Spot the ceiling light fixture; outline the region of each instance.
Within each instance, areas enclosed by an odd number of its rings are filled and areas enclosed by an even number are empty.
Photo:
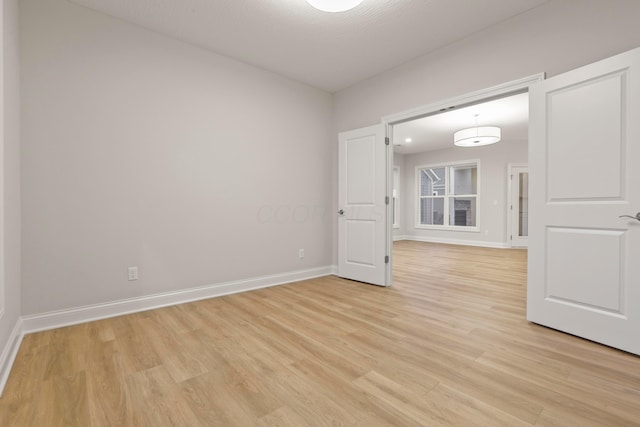
[[[478,126],[478,115],[475,115],[476,123],[476,127],[461,130],[454,133],[454,145],[460,147],[475,147],[488,145],[496,143],[501,140],[501,128],[494,126]]]
[[[412,139],[410,138],[406,138],[405,141],[405,143],[411,143],[412,141]]]
[[[306,0],[310,5],[319,10],[326,12],[342,12],[347,11],[354,8],[360,4],[364,0]]]

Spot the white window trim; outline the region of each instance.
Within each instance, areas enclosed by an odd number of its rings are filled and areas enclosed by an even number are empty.
[[[415,166],[415,198],[416,202],[415,217],[415,229],[423,229],[447,231],[470,232],[479,233],[481,229],[480,223],[481,215],[481,164],[480,159],[469,159],[471,160],[455,161]],[[420,178],[420,172],[422,169],[431,168],[468,165],[473,165],[474,163],[477,168],[477,194],[472,195],[476,197],[476,223],[475,227],[443,225],[429,225],[420,223],[420,187],[421,183]],[[448,203],[444,203],[444,214],[448,219],[449,211]],[[461,197],[466,197],[463,195],[455,195]]]

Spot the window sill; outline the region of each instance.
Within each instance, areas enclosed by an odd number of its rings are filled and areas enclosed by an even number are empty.
[[[414,226],[417,229],[433,230],[446,231],[467,232],[478,233],[481,231],[479,227],[473,227],[451,226],[429,225],[418,224]]]

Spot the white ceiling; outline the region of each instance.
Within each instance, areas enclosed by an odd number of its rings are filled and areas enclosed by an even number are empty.
[[[528,140],[528,119],[529,115],[528,102],[528,93],[516,95],[437,114],[393,126],[393,135],[394,153],[408,154],[454,147],[453,142],[453,133],[459,130],[475,126],[476,114],[479,126],[499,126],[502,130],[502,143],[524,142]],[[460,150],[477,150],[482,148],[458,148]],[[406,138],[413,139],[410,143],[405,142]]]
[[[68,0],[70,1],[236,59],[331,92],[335,92],[486,28],[540,5],[549,0],[364,0],[362,4],[351,11],[340,13],[327,13],[316,10],[304,0]]]

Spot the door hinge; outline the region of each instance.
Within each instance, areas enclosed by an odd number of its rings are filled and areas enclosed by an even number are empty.
[[[512,242],[513,238],[513,235],[510,235],[510,239]]]
[[[388,264],[389,262],[389,256],[387,256],[389,255],[385,256],[385,264]]]
[[[389,205],[390,200],[389,196],[385,196],[385,204],[388,205]]]
[[[385,137],[385,145],[388,145],[386,146],[390,145],[390,141],[389,137]]]

